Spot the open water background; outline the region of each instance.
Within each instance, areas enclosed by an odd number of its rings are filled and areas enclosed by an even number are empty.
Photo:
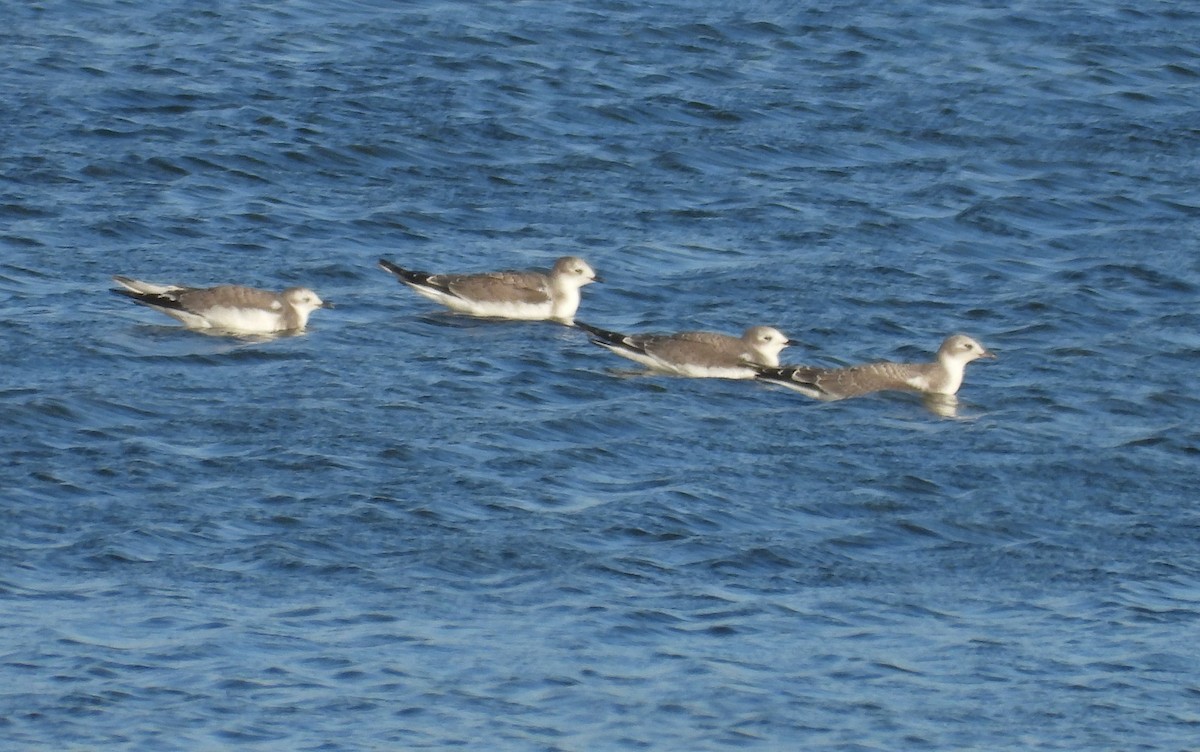
[[[1196,379],[1200,354],[1200,7],[1159,1],[568,2],[45,2],[7,3],[0,42],[0,588],[0,747],[19,750],[413,749],[576,750],[1200,750],[1200,441]],[[784,360],[826,363],[927,356],[948,332],[968,331],[1001,355],[969,369],[958,418],[944,419],[903,394],[827,404],[749,383],[621,376],[629,366],[563,326],[478,321],[442,314],[374,266],[379,255],[436,272],[543,266],[566,252],[585,256],[607,280],[586,289],[580,319],[627,331],[776,325],[797,341]],[[197,335],[107,292],[112,273],[186,284],[309,285],[340,307],[315,313],[306,335],[259,342]]]

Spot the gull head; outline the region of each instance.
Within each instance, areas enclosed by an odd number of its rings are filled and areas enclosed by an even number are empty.
[[[790,340],[781,332],[773,327],[765,326],[755,326],[747,329],[741,338],[749,347],[751,351],[756,357],[750,358],[752,362],[762,365],[774,367],[779,367],[779,355],[785,347],[791,344]]]
[[[952,363],[963,365],[980,358],[996,359],[996,355],[985,348],[976,340],[964,334],[955,334],[946,338],[939,349],[937,357],[939,361],[948,364]]]
[[[313,311],[319,308],[333,308],[332,304],[324,301],[311,289],[300,287],[292,287],[284,291],[283,295],[285,300],[298,312],[305,317]]]
[[[552,275],[557,279],[562,280],[565,284],[576,287],[580,287],[600,280],[596,273],[588,263],[579,257],[572,256],[560,257],[553,266]]]

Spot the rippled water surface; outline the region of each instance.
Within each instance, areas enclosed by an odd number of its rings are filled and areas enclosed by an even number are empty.
[[[1200,739],[1200,546],[1197,366],[1200,361],[1200,9],[1172,2],[482,2],[78,3],[50,1],[6,7],[0,89],[0,736],[11,749],[489,749],[1184,750]],[[606,280],[585,289],[580,319],[625,332],[774,324],[795,340],[784,360],[825,364],[927,357],[948,332],[969,331],[1001,356],[969,368],[957,415],[943,417],[905,394],[819,404],[786,390],[741,382],[644,376],[565,326],[473,320],[443,313],[375,267],[377,257],[436,271],[539,267],[566,253],[583,255]],[[339,307],[316,313],[306,334],[259,342],[196,334],[108,292],[111,274],[193,284],[309,285]]]

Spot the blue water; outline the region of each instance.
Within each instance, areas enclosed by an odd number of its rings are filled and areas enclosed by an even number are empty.
[[[1200,503],[1200,395],[1200,8],[1173,2],[740,2],[338,2],[220,3],[50,2],[6,4],[0,76],[0,747],[17,750],[336,749],[655,750],[1184,750],[1200,748]],[[435,272],[542,266],[566,253],[583,255],[606,280],[585,290],[580,319],[627,332],[774,324],[796,341],[784,360],[823,364],[927,357],[948,332],[967,331],[1001,356],[969,367],[957,416],[940,416],[905,394],[824,404],[758,384],[642,376],[565,326],[472,320],[443,313],[374,267],[379,256]],[[111,274],[190,284],[309,285],[339,307],[314,313],[308,333],[262,342],[198,335],[108,292]]]

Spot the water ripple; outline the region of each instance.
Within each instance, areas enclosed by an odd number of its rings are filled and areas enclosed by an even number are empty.
[[[0,193],[0,334],[7,356],[0,374],[0,600],[4,600],[0,728],[18,748],[363,747],[632,748],[1016,748],[1182,748],[1193,742],[1195,673],[1180,637],[1196,619],[1194,365],[1197,353],[1194,169],[1197,14],[1187,7],[869,4],[864,7],[600,2],[543,13],[538,5],[298,1],[284,6],[97,3],[12,7],[6,28]],[[1001,356],[969,369],[955,420],[904,394],[825,404],[760,385],[643,376],[567,327],[468,320],[439,311],[373,266],[381,254],[433,271],[544,266],[563,254],[585,255],[607,280],[584,291],[584,321],[630,331],[778,326],[795,341],[786,359],[827,364],[928,357],[947,332],[969,330]],[[245,340],[198,335],[106,292],[113,273],[197,284],[310,285],[338,304],[300,336]]]

